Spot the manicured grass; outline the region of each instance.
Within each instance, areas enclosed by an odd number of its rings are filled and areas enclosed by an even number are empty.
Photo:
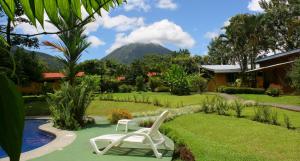
[[[300,106],[300,96],[286,96],[288,95],[277,97],[272,97],[267,95],[263,95],[247,94],[239,94],[236,96],[238,96],[246,100],[253,100],[258,102],[275,103],[287,105],[296,105]]]
[[[174,135],[183,140],[190,147],[196,158],[196,160],[215,161],[298,161],[300,154],[300,132],[296,130],[289,130],[283,127],[264,124],[252,121],[246,118],[236,118],[232,116],[220,116],[213,114],[198,113],[179,117],[165,124],[164,126],[171,129],[171,135]],[[300,117],[300,113],[293,112],[293,115],[290,115],[291,119],[296,120]],[[300,126],[300,122],[295,121],[295,125]],[[246,114],[248,113],[247,111],[252,109],[247,109]]]
[[[206,97],[212,97],[216,96],[213,94],[205,94],[207,93],[201,94],[194,94],[186,96],[180,96],[172,95],[169,93],[163,93],[145,92],[135,92],[131,93],[117,93],[113,94],[114,97],[119,98],[132,98],[135,96],[137,96],[139,98],[145,97],[149,97],[150,101],[153,101],[153,99],[158,99],[162,105],[169,104],[169,107],[173,108],[185,106],[190,105],[201,104]]]
[[[151,104],[133,103],[129,102],[118,102],[106,101],[94,100],[90,105],[87,110],[87,114],[90,115],[108,116],[114,109],[124,109],[129,111],[130,113],[139,112],[153,111],[159,109],[159,107],[157,107]]]

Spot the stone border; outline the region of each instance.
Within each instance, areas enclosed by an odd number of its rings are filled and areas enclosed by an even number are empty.
[[[41,130],[55,135],[56,136],[54,140],[43,146],[33,150],[26,152],[22,153],[21,156],[20,161],[24,161],[39,157],[48,154],[57,150],[63,150],[63,148],[70,144],[76,139],[76,135],[75,133],[71,131],[61,130],[53,127],[53,123],[47,123],[42,125],[38,128]],[[0,159],[0,161],[9,161],[9,158],[7,157],[5,158]],[[37,118],[33,118],[36,119],[45,119],[45,117],[39,117]],[[30,119],[32,119],[31,116]]]

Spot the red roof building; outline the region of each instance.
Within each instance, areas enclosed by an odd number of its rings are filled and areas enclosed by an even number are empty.
[[[63,73],[42,73],[42,76],[44,80],[55,80],[62,79],[66,77]],[[78,72],[76,75],[76,77],[82,77],[86,74],[83,72]]]

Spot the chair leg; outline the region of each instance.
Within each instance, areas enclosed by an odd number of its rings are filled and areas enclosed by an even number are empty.
[[[90,139],[90,142],[94,150],[98,155],[100,152],[98,148],[95,140],[94,139]]]

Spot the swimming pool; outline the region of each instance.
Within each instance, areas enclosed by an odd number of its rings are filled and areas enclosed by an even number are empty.
[[[55,139],[55,135],[39,130],[39,128],[38,127],[43,124],[47,123],[47,120],[35,119],[26,119],[25,122],[23,138],[22,152],[26,152],[37,148],[49,143],[50,142],[54,139]],[[7,156],[7,155],[1,147],[0,148],[0,158],[8,157]]]

